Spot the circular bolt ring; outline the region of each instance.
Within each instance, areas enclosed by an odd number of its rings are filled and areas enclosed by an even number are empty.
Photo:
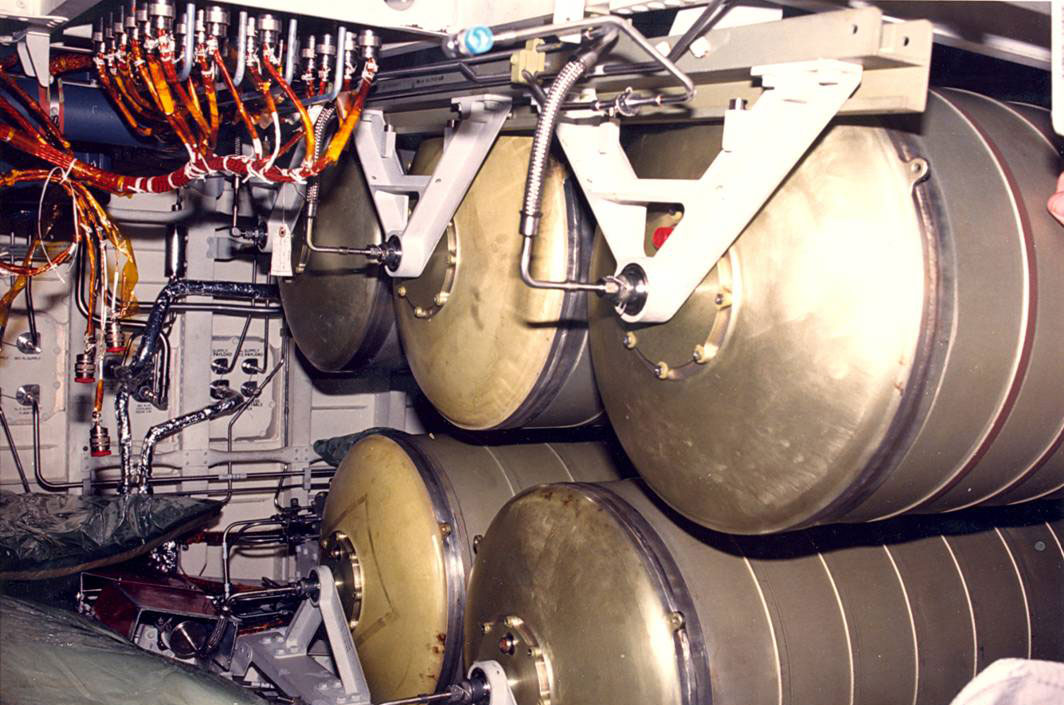
[[[343,532],[335,531],[322,541],[321,546],[322,563],[330,567],[337,582],[337,588],[345,614],[351,626],[356,623],[361,612],[362,604],[363,576],[359,560],[353,544]]]

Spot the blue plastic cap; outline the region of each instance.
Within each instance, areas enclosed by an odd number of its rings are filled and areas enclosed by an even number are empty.
[[[466,30],[463,34],[462,40],[465,47],[469,54],[473,56],[483,54],[491,50],[494,45],[494,38],[492,30],[486,26],[475,26]]]

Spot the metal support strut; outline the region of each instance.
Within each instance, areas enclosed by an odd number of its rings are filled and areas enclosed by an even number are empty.
[[[621,146],[619,125],[614,121],[560,123],[556,132],[618,265],[612,279],[622,284],[611,298],[624,321],[654,323],[670,319],[720,259],[861,83],[862,66],[832,59],[753,67],[752,74],[760,77],[765,91],[749,110],[740,102],[725,113],[723,148],[699,179],[642,179],[637,177]],[[676,203],[683,205],[684,217],[655,255],[645,255],[644,246],[647,204]]]
[[[237,641],[230,672],[242,678],[252,666],[286,694],[297,697],[309,705],[369,705],[370,697],[368,687],[336,588],[334,576],[327,566],[317,566],[309,576],[318,586],[299,606],[289,626],[240,636]],[[336,670],[336,675],[308,654],[308,650],[319,628],[324,623]]]
[[[431,177],[404,174],[395,145],[395,133],[386,127],[383,112],[376,110],[365,110],[354,137],[355,146],[378,212],[384,232],[383,251],[379,257],[389,274],[396,277],[420,276],[511,110],[511,97],[495,95],[481,95],[453,99],[461,116],[458,126],[446,134],[444,151]],[[419,195],[416,206],[409,214],[409,197],[411,193]]]

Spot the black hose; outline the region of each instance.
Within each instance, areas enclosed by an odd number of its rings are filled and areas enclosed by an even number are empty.
[[[33,277],[27,277],[24,289],[25,297],[26,313],[28,328],[32,343],[35,347],[39,348],[40,343],[36,321],[36,316],[32,292],[32,287]]]

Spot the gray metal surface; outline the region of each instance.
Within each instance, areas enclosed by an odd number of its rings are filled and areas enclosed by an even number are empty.
[[[710,274],[673,320],[660,326],[622,327],[599,302],[592,306],[592,355],[603,400],[623,446],[654,490],[685,515],[711,528],[742,533],[767,533],[834,521],[868,521],[908,511],[939,512],[984,503],[1017,502],[1059,491],[1064,480],[1064,398],[1059,394],[1064,328],[1049,322],[1064,320],[1064,240],[1044,205],[1061,170],[1056,151],[1037,127],[1009,107],[965,92],[933,92],[924,117],[888,123],[892,131],[844,121],[832,127],[735,243],[723,265]],[[657,176],[684,174],[711,158],[720,137],[712,126],[650,131],[632,141],[635,171]],[[647,235],[674,222],[665,211],[648,225]]]
[[[634,481],[538,487],[519,495],[501,510],[482,541],[471,578],[465,628],[467,662],[493,657],[505,665],[518,705],[588,703],[683,703],[685,670],[694,667],[708,688],[697,701],[726,705],[795,705],[799,703],[905,703],[939,705],[952,698],[975,674],[1000,657],[1058,660],[1064,657],[1064,602],[1064,550],[1060,547],[1064,523],[1059,507],[1041,505],[1037,510],[959,514],[948,521],[917,516],[869,526],[820,528],[770,537],[730,536],[703,530],[668,513]],[[685,609],[670,603],[656,574],[672,572],[671,580],[691,600]]]
[[[318,598],[305,597],[288,627],[238,636],[230,671],[236,676],[245,677],[252,666],[287,696],[299,699],[309,705],[367,705],[370,701],[370,693],[339,600],[331,571],[326,566],[317,566],[308,577],[318,581]],[[308,652],[323,624],[331,652],[335,673],[324,666]]]
[[[592,443],[564,443],[487,446],[470,445],[442,435],[417,436],[395,433],[370,434],[351,448],[331,484],[322,524],[323,540],[342,532],[352,545],[360,567],[361,599],[352,630],[375,701],[436,691],[462,674],[461,626],[467,577],[481,538],[498,508],[522,489],[546,482],[614,480],[626,472],[603,445]],[[355,588],[346,584],[340,588],[341,596]]]

